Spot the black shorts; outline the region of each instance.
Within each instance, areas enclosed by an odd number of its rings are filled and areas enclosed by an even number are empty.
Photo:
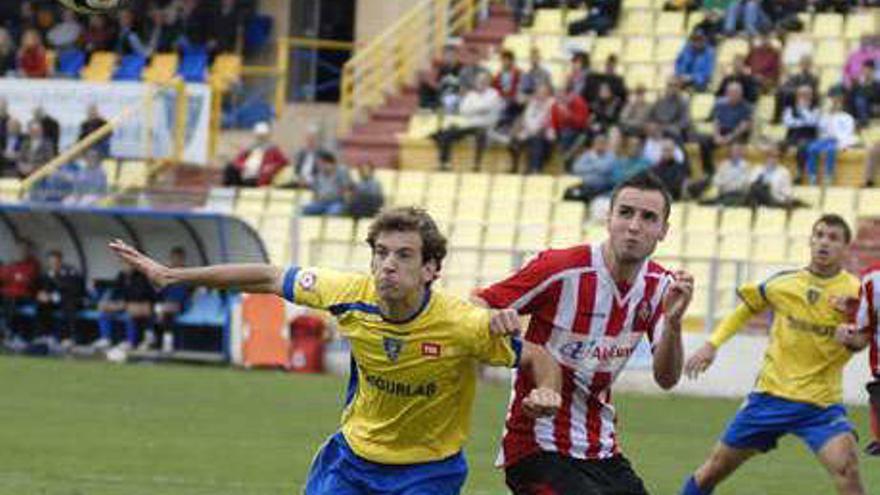
[[[506,483],[514,495],[649,495],[642,481],[632,468],[628,460],[623,455],[601,460],[583,460],[560,455],[553,452],[542,452],[526,458],[506,468]]]

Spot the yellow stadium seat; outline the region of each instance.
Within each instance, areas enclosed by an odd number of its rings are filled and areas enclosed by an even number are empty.
[[[654,7],[654,0],[625,0],[622,2],[624,10],[652,10]]]
[[[622,20],[619,24],[617,31],[621,34],[627,36],[642,35],[647,33],[649,34],[654,32],[654,15],[653,11],[647,10],[634,10],[625,12]]]
[[[712,110],[714,103],[714,95],[703,93],[695,93],[691,100],[691,113],[695,122],[705,121],[709,116]]]
[[[572,229],[580,229],[585,219],[585,207],[583,203],[579,202],[559,202],[555,204],[553,211],[552,224],[555,225],[566,226]]]
[[[549,243],[549,233],[547,225],[543,224],[536,224],[520,225],[517,230],[517,235],[515,244],[516,250],[531,251],[539,251],[545,249]]]
[[[533,24],[529,30],[532,34],[564,34],[566,31],[564,23],[563,25],[562,9],[537,9],[535,12],[535,18]]]
[[[111,52],[94,52],[90,58],[89,63],[81,72],[81,79],[92,82],[105,82],[110,80],[116,65],[118,58],[116,54]]]
[[[18,202],[21,189],[21,181],[16,178],[0,178],[0,202]]]
[[[760,264],[783,263],[787,261],[787,247],[788,239],[784,234],[777,236],[771,236],[755,237],[754,245],[752,249],[752,261]]]
[[[622,60],[624,64],[654,63],[654,38],[636,37],[627,38],[626,47],[622,54]]]
[[[488,251],[484,252],[480,270],[481,277],[488,277],[498,281],[513,272],[514,266],[514,258],[511,251]]]
[[[534,199],[536,200],[525,200],[523,209],[519,218],[519,223],[527,225],[530,224],[540,223],[545,224],[549,222],[554,203],[548,200]]]
[[[147,82],[158,83],[168,83],[172,81],[176,74],[179,62],[179,56],[175,53],[162,53],[153,55],[150,65],[143,71],[143,80]]]
[[[483,243],[483,226],[478,223],[461,221],[463,222],[457,222],[453,225],[450,238],[450,242],[457,247],[466,248],[471,248],[478,249]]]
[[[353,219],[345,217],[327,217],[325,220],[323,239],[328,240],[350,243],[352,242],[355,230],[355,227]]]
[[[860,216],[880,216],[880,189],[872,188],[865,188],[860,191],[857,211]]]
[[[553,198],[554,200],[558,200],[562,198],[566,190],[570,187],[574,185],[582,183],[582,179],[577,176],[573,175],[561,175],[556,178],[555,183],[555,192]]]
[[[655,62],[659,64],[673,64],[686,41],[682,36],[678,38],[665,38],[658,40],[655,46]]]
[[[504,49],[509,50],[514,54],[516,60],[523,61],[528,59],[531,46],[531,35],[527,34],[513,34],[506,37],[503,43]]]
[[[748,232],[739,232],[723,235],[720,241],[719,252],[720,258],[727,260],[734,260],[745,261],[749,259],[752,237]]]
[[[456,221],[464,221],[481,223],[485,221],[486,217],[486,207],[487,201],[485,197],[460,196],[457,202],[454,217]]]
[[[658,78],[655,65],[647,64],[640,64],[628,67],[625,74],[625,78],[628,85],[632,88],[636,88],[640,86],[644,87],[649,90],[656,90],[663,87],[663,81]]]
[[[819,13],[815,15],[812,33],[813,36],[819,38],[840,38],[843,30],[843,15],[835,13]]]
[[[489,194],[491,180],[491,176],[487,173],[475,172],[469,172],[460,174],[459,185],[456,193],[461,198],[486,198]]]
[[[823,211],[827,213],[836,213],[845,216],[852,215],[855,210],[857,197],[857,189],[849,187],[826,187],[823,199]]]
[[[547,175],[529,175],[524,178],[523,195],[523,200],[541,200],[550,201],[554,199],[554,177]]]
[[[788,232],[789,236],[794,237],[808,238],[811,234],[814,223],[821,215],[821,211],[817,209],[809,209],[801,208],[793,211],[791,217],[788,228]]]
[[[837,39],[825,38],[817,41],[814,59],[817,66],[824,67],[841,67],[846,59],[846,51],[844,39]]]
[[[697,25],[704,20],[705,14],[703,10],[699,10],[688,13],[690,14],[687,17],[687,27],[686,31],[689,33],[692,32]]]
[[[820,77],[819,90],[821,94],[826,94],[833,87],[841,83],[842,81],[842,68],[838,66],[831,67],[826,67],[821,70]]]
[[[240,55],[236,54],[224,53],[217,56],[211,68],[209,77],[209,81],[213,87],[223,92],[227,91],[234,84],[240,82],[242,73],[242,59]]]
[[[493,199],[489,202],[486,219],[489,224],[513,224],[517,221],[521,203],[518,199],[512,198],[500,198]]]
[[[714,233],[710,233],[694,231],[690,231],[685,234],[685,243],[683,251],[684,256],[691,258],[711,258],[717,256],[718,250],[718,236]]]
[[[374,176],[381,186],[384,194],[393,196],[396,192],[398,173],[397,169],[387,168],[379,168],[374,171]]]
[[[485,234],[484,245],[486,248],[499,249],[511,249],[514,245],[516,234],[516,225],[512,224],[490,224],[486,227]]]
[[[809,207],[818,209],[822,207],[821,189],[815,186],[793,186],[793,193],[794,197],[807,203]]]
[[[720,67],[726,67],[732,64],[734,58],[738,55],[745,56],[749,50],[748,44],[746,40],[738,38],[731,38],[725,40],[718,51],[717,65]]]
[[[557,225],[552,227],[551,232],[549,246],[558,249],[563,248],[567,248],[581,243],[585,240],[580,225]]]
[[[718,208],[711,206],[705,206],[691,205],[688,209],[687,219],[685,225],[686,232],[717,232]]]
[[[149,167],[146,162],[138,161],[124,161],[120,163],[119,176],[117,182],[117,187],[122,190],[132,188],[137,189],[147,187],[149,180]]]
[[[858,13],[851,13],[847,16],[846,27],[844,30],[844,35],[847,39],[856,40],[865,35],[877,33],[877,18],[874,10],[866,10]]]
[[[495,174],[492,180],[491,191],[491,197],[493,200],[498,199],[512,199],[519,200],[522,190],[523,180],[521,175],[515,174]]]
[[[662,12],[657,16],[655,35],[660,36],[682,36],[686,34],[685,27],[685,14],[681,12]]]
[[[395,196],[397,204],[401,203],[396,199],[402,197],[407,198],[407,203],[412,204],[421,204],[424,197],[426,186],[428,182],[428,176],[426,172],[414,170],[401,170],[398,174],[397,186]]]
[[[756,215],[753,232],[757,235],[767,235],[772,236],[785,234],[786,230],[787,216],[785,210],[772,208],[761,208],[757,210]]]
[[[591,52],[595,38],[592,36],[570,36],[563,38],[562,45],[563,50],[567,53],[569,57],[576,52]]]
[[[671,223],[666,236],[657,246],[655,254],[658,258],[665,259],[677,259],[681,257],[683,248],[683,237],[681,224],[673,224]]]
[[[815,48],[815,40],[810,37],[802,35],[791,35],[787,40],[783,49],[782,58],[784,64],[791,67],[791,70],[796,70],[794,67],[798,64],[802,57],[806,55],[813,55]]]
[[[449,196],[433,196],[427,198],[424,204],[426,210],[429,212],[436,222],[447,222],[452,221],[455,207],[453,201],[453,197]]]
[[[458,183],[458,175],[451,172],[433,172],[428,175],[427,194],[431,197],[439,195],[446,196],[452,196],[449,192],[457,191]]]
[[[532,47],[537,48],[540,52],[545,60],[550,60],[562,58],[561,42],[562,38],[556,35],[538,35],[533,37],[532,42]]]
[[[722,234],[736,234],[747,233],[751,231],[752,213],[751,209],[739,207],[728,207],[721,210],[721,224],[719,230]]]
[[[623,38],[608,36],[596,38],[591,56],[592,63],[597,66],[604,65],[609,55],[615,55],[619,56],[623,50]]]
[[[406,135],[407,137],[415,139],[426,139],[432,134],[439,130],[439,119],[438,115],[430,112],[426,113],[418,112],[411,116],[408,125]]]

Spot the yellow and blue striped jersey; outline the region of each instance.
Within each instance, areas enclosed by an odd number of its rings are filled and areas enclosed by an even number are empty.
[[[824,406],[842,402],[842,371],[853,354],[834,339],[837,325],[846,322],[847,315],[836,309],[833,302],[835,298],[858,297],[860,283],[856,277],[844,271],[830,278],[822,278],[805,269],[777,273],[760,284],[747,284],[739,288],[739,297],[755,314],[771,308],[774,320],[770,331],[770,340],[755,389],[786,399]]]
[[[286,271],[283,288],[285,299],[295,303],[328,311],[338,318],[341,333],[351,342],[352,373],[342,420],[342,433],[356,454],[373,462],[389,464],[408,464],[434,461],[458,454],[469,434],[471,409],[476,387],[478,363],[511,367],[517,366],[522,344],[513,338],[491,336],[489,326],[490,312],[447,294],[429,290],[418,313],[407,321],[394,322],[382,318],[372,277],[363,274],[345,273],[326,269],[293,267]]]

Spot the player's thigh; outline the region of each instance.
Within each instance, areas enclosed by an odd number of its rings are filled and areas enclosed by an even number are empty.
[[[817,457],[830,474],[843,477],[858,476],[858,450],[856,438],[852,432],[845,432],[838,434],[827,441],[816,453]]]
[[[568,494],[591,495],[604,495],[600,488],[575,465],[565,458],[554,453],[542,452],[525,458],[513,465],[505,469],[506,483],[514,495],[564,495]]]
[[[358,472],[349,462],[351,454],[336,436],[333,436],[323,445],[314,458],[308,474],[304,495],[368,495],[368,489],[355,479]]]

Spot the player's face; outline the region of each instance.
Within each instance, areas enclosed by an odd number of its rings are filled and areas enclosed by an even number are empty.
[[[638,262],[648,257],[654,250],[658,242],[664,238],[668,227],[665,218],[665,198],[659,191],[649,191],[633,188],[625,188],[619,192],[608,216],[609,242],[617,260],[624,263]]]
[[[429,282],[433,280],[436,274],[436,267],[434,263],[424,263],[422,259],[422,240],[420,234],[414,231],[403,232],[395,231],[381,232],[377,237],[372,259],[372,271],[376,287],[380,297],[388,301],[401,301],[421,293],[422,288]]]
[[[833,226],[823,223],[819,223],[814,228],[810,239],[811,255],[811,263],[820,267],[833,267],[837,268],[841,267],[845,259],[848,249],[848,245],[845,239],[844,231],[841,227]]]

